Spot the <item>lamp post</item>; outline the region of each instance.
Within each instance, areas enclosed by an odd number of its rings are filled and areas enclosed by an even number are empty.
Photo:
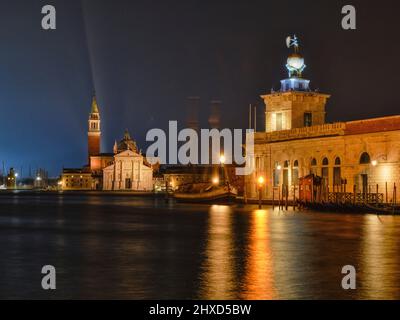
[[[224,155],[222,153],[220,157],[221,173],[221,181],[223,185],[225,183],[224,170],[224,166],[226,159]]]
[[[36,178],[36,182],[35,185],[36,183],[36,188],[42,188],[42,178],[41,176],[37,176]]]
[[[282,194],[281,189],[281,175],[282,167],[278,162],[276,165],[276,169],[278,173],[278,180],[277,178],[278,182],[277,184],[278,186],[278,193],[279,205],[279,209],[281,206],[281,198]]]
[[[263,208],[262,207],[262,189],[265,182],[265,181],[264,177],[260,176],[258,179],[258,185],[259,201],[259,209]]]
[[[216,175],[216,177],[214,177],[212,181],[214,185],[217,185],[215,186],[219,185],[219,179]]]

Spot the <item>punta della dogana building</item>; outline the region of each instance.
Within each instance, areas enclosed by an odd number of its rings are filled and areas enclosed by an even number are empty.
[[[254,133],[254,153],[248,155],[255,169],[253,173],[245,178],[245,192],[247,198],[272,199],[273,195],[277,198],[281,190],[287,190],[292,197],[301,178],[312,174],[321,178],[325,190],[346,190],[349,192],[366,193],[376,189],[385,194],[386,201],[390,202],[396,199],[396,184],[400,185],[400,116],[392,116],[354,121],[333,123],[326,123],[326,105],[331,95],[310,90],[310,81],[302,77],[306,67],[304,59],[299,51],[298,41],[294,37],[294,42],[288,41],[288,47],[294,46],[294,52],[289,55],[286,66],[289,74],[288,78],[281,81],[281,89],[262,96],[266,110],[266,131]],[[264,187],[260,187],[258,181],[265,181]]]

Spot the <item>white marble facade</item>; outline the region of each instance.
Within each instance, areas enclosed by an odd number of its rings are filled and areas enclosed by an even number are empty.
[[[153,191],[153,169],[145,164],[145,158],[140,154],[131,150],[127,150],[114,155],[114,163],[103,170],[103,190],[108,191]]]

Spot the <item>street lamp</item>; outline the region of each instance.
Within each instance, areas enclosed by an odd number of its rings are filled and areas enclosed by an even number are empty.
[[[221,180],[223,184],[225,182],[224,175],[224,165],[226,161],[226,159],[224,155],[222,153],[220,156],[221,172]]]
[[[279,172],[282,168],[282,166],[278,164],[277,166],[277,170],[279,170]]]
[[[377,160],[387,161],[387,155],[382,154],[380,155],[375,159],[371,161],[371,165],[374,167],[376,167],[379,163],[379,161]]]
[[[219,178],[218,177],[214,177],[212,181],[214,185],[218,185],[219,183]]]

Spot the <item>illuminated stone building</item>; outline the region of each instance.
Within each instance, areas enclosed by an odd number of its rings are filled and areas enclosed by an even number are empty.
[[[79,169],[64,169],[62,174],[61,183],[62,190],[68,191],[69,190],[93,190],[93,183],[92,174],[90,170],[86,167]]]
[[[355,186],[356,192],[365,193],[377,189],[385,194],[387,185],[388,203],[393,199],[394,184],[400,185],[400,116],[395,116],[329,124],[325,122],[326,103],[330,96],[310,90],[310,81],[302,78],[302,72],[305,68],[304,59],[299,53],[297,40],[294,53],[289,56],[288,61],[289,78],[281,81],[281,90],[262,96],[266,106],[266,132],[255,132],[254,153],[250,156],[256,171],[245,179],[246,196],[253,199],[258,197],[257,179],[263,177],[266,183],[261,192],[263,199],[271,199],[274,187],[276,196],[278,191],[287,186],[292,197],[300,177],[313,173],[323,178],[323,182],[325,190],[342,190],[346,187],[348,192],[352,192]]]
[[[114,155],[112,164],[103,169],[103,189],[110,191],[153,191],[153,169],[147,162],[144,156],[138,151],[136,143],[131,138],[128,131],[126,131],[124,137],[119,143],[114,145]]]
[[[136,142],[132,139],[126,130],[124,137],[119,143],[115,143],[113,153],[101,153],[101,121],[100,112],[95,96],[92,102],[91,111],[88,122],[88,164],[82,168],[64,168],[61,176],[60,187],[63,190],[106,190],[110,191],[125,190],[129,190],[152,191],[152,184],[153,168],[147,163],[145,158],[137,150]],[[135,165],[132,167],[127,167],[128,162]],[[109,175],[110,169],[113,173],[113,176]],[[116,179],[124,179],[123,181]]]

